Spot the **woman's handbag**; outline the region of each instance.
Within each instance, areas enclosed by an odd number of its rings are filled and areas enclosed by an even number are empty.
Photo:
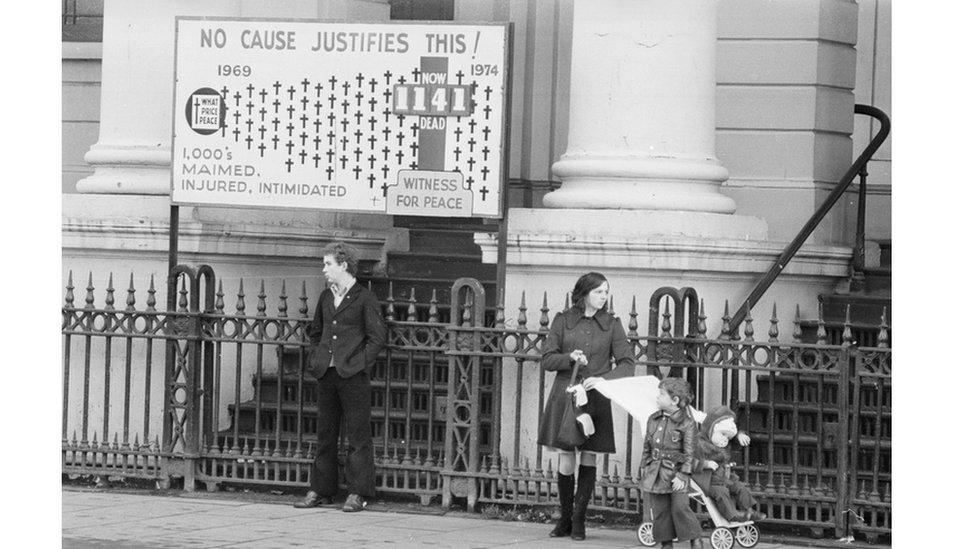
[[[586,441],[587,437],[583,432],[580,424],[576,418],[582,413],[580,409],[576,404],[573,395],[567,393],[565,398],[567,399],[560,422],[555,442],[556,447],[567,449],[578,447]],[[575,384],[578,373],[579,364],[575,362],[570,379],[570,385]]]

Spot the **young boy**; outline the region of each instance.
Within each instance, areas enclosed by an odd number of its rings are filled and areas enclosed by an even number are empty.
[[[733,411],[726,406],[719,406],[709,411],[702,425],[696,445],[693,478],[705,495],[712,499],[721,515],[731,521],[763,520],[766,514],[752,508],[757,504],[748,489],[731,469],[730,442],[738,433]],[[748,438],[744,438],[741,443],[748,444]]]
[[[697,426],[687,410],[691,395],[689,386],[683,379],[667,378],[661,381],[657,398],[659,410],[648,418],[643,450],[641,489],[649,493],[653,520],[653,539],[661,543],[661,549],[672,548],[672,540],[690,540],[691,549],[701,549],[701,527],[697,518],[690,508],[687,488],[693,465],[693,453],[697,436]]]

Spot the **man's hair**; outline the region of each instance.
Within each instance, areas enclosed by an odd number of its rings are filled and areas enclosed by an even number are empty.
[[[690,386],[685,380],[678,378],[672,378],[668,377],[661,381],[659,387],[667,392],[671,397],[679,400],[678,407],[683,408],[691,404],[692,396]]]
[[[346,263],[346,269],[349,274],[355,276],[357,272],[359,260],[359,254],[357,250],[349,244],[339,241],[327,245],[323,251],[323,256],[332,256],[335,260],[337,264]]]

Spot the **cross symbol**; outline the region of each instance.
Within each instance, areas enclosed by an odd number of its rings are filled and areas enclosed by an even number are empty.
[[[272,137],[273,146],[274,150],[277,150],[277,145],[279,141],[279,139],[277,135],[276,135]]]
[[[413,75],[415,83],[419,78],[421,72],[419,68],[415,68],[411,73]]]
[[[468,142],[468,143],[470,147],[469,152],[473,152],[476,142],[472,137]]]
[[[340,141],[342,145],[342,150],[345,151],[347,147],[348,142],[348,138],[344,135]]]
[[[321,160],[320,156],[316,153],[312,158],[314,162],[314,167],[317,168],[318,168],[319,164],[320,159]]]
[[[347,82],[344,82],[343,85],[344,95],[348,95],[348,90],[350,86],[351,85]]]
[[[249,83],[247,87],[244,89],[247,89],[248,93],[248,98],[251,98],[254,88],[253,84],[251,84]]]
[[[402,132],[398,132],[397,136],[397,145],[401,147],[405,136]]]
[[[489,86],[484,89],[485,93],[486,101],[490,100],[490,96],[493,90],[492,90],[490,86]]]
[[[318,119],[315,119],[313,123],[313,124],[315,127],[316,133],[318,133],[320,129],[321,123],[322,122]]]
[[[370,125],[370,131],[375,131],[375,125],[377,121],[375,118],[371,116],[368,121]]]
[[[381,187],[383,192],[383,196],[386,197],[387,195],[387,190],[388,186],[385,182]]]
[[[326,118],[330,121],[329,122],[330,127],[334,127],[334,123],[335,117],[334,113],[330,112],[328,117]]]
[[[490,152],[490,150],[486,145],[482,150],[484,157],[484,161],[486,161],[488,160],[488,156]]]
[[[343,131],[344,133],[347,129],[348,124],[348,120],[344,118],[345,119],[342,119],[341,123]]]
[[[474,182],[474,181],[473,177],[469,176],[465,181],[469,185],[465,188],[469,190],[471,189]]]
[[[412,131],[412,137],[416,137],[419,130],[419,126],[415,123],[409,127]]]
[[[357,107],[361,106],[361,101],[364,96],[363,96],[362,92],[357,92],[354,97],[357,99]]]
[[[479,191],[481,195],[482,201],[486,201],[486,195],[488,194],[488,190],[486,186],[482,186],[480,190]]]
[[[370,169],[374,169],[376,158],[371,154],[368,159]]]
[[[384,122],[388,123],[391,112],[389,108],[385,108],[383,112],[384,116]]]
[[[343,101],[341,104],[341,105],[343,108],[343,114],[347,114],[349,105],[348,101],[344,100]]]
[[[389,169],[387,165],[385,165],[382,167],[383,177],[386,178],[387,176],[387,172],[388,174]]]
[[[260,150],[260,156],[262,157],[264,156],[264,152],[266,148],[266,147],[262,141],[257,148]]]
[[[287,152],[290,155],[294,146],[293,142],[289,140],[286,144]]]
[[[404,115],[400,114],[396,116],[397,117],[400,129],[401,128],[402,128],[404,123],[405,117]]]
[[[361,112],[359,111],[358,111],[353,115],[355,116],[357,125],[361,123],[361,120],[363,116]]]
[[[330,110],[333,109],[335,104],[336,98],[334,95],[330,95],[328,99],[329,99],[329,104]]]
[[[328,159],[328,163],[332,165],[333,160],[333,156],[336,154],[331,149],[326,152],[326,154]]]
[[[319,136],[317,134],[313,141],[315,145],[315,149],[318,151],[321,140]]]
[[[307,115],[303,114],[299,119],[302,123],[302,127],[303,129],[307,126],[306,125],[308,119]]]
[[[260,96],[263,104],[265,101],[267,95],[267,91],[263,87],[259,93]]]
[[[364,77],[361,72],[354,78],[358,81],[357,82],[358,87],[362,87],[362,83],[364,79]]]
[[[473,158],[469,158],[467,162],[469,170],[473,169],[473,165],[476,163],[474,159]]]
[[[372,96],[368,102],[370,106],[370,110],[371,112],[375,112],[375,107],[377,103],[376,99]]]
[[[290,174],[291,171],[291,168],[293,164],[293,160],[292,162],[291,158],[288,158],[286,162],[285,162],[287,166],[287,170]]]
[[[487,126],[486,125],[483,129],[482,133],[484,133],[486,142],[488,139],[488,137],[491,132],[490,128]]]
[[[489,170],[487,166],[483,166],[481,170],[480,170],[483,176],[483,181],[487,181],[487,175],[489,172]]]
[[[237,123],[238,125],[240,116],[241,116],[239,112],[235,111],[234,115],[235,123],[236,125]]]
[[[457,127],[454,132],[454,133],[456,137],[456,141],[460,141],[460,138],[462,134],[462,131],[460,127]]]
[[[419,147],[417,143],[413,142],[412,144],[411,142],[410,148],[412,151],[414,157],[418,156],[417,155],[417,151]]]
[[[403,156],[404,156],[402,151],[398,151],[396,155],[394,156],[396,156],[398,160],[398,164],[402,164],[402,160]]]
[[[247,131],[250,133],[252,129],[253,122],[250,118],[246,121]]]
[[[457,74],[454,76],[456,76],[458,80],[458,84],[459,86],[462,82],[462,81],[464,74],[463,72],[459,70]]]
[[[486,105],[483,111],[485,114],[485,120],[487,120],[489,119],[489,115],[492,110],[490,107],[490,105]]]
[[[252,141],[252,138],[249,134],[244,141],[247,143],[247,149],[250,150]]]
[[[381,151],[383,154],[383,160],[386,161],[388,160],[388,155],[390,151],[389,147],[384,146],[384,147]]]
[[[236,129],[232,132],[235,136],[235,143],[236,141],[237,143],[240,132],[240,131],[238,128],[234,128]]]
[[[328,81],[330,84],[330,90],[333,91],[335,90],[335,85],[337,81],[337,80],[333,74]]]
[[[307,135],[305,132],[302,132],[299,136],[301,140],[301,145],[304,147],[306,143]]]
[[[261,117],[261,118],[262,123],[265,119],[265,116],[267,112],[265,108],[262,105],[262,108],[258,111]]]
[[[383,128],[382,132],[384,135],[384,140],[387,141],[389,140],[389,135],[391,131],[388,126]]]
[[[388,86],[390,84],[390,80],[392,76],[392,74],[390,71],[386,71],[383,75],[385,77],[386,83]]]
[[[345,169],[346,164],[348,160],[346,156],[344,154],[343,156],[339,158],[341,165],[342,168]]]
[[[377,140],[375,136],[371,134],[368,140],[367,140],[370,144],[370,150],[374,149],[376,140]]]
[[[275,108],[275,113],[277,114],[279,111],[280,101],[276,98],[274,102],[272,102],[272,104]]]
[[[272,122],[274,131],[277,132],[278,130],[278,126],[280,122],[278,118],[277,117],[272,120]]]
[[[306,97],[304,95],[300,102],[302,103],[303,110],[307,110],[307,104],[309,103],[309,99]]]
[[[390,102],[390,98],[392,94],[392,92],[388,89],[386,89],[383,94],[385,101],[388,104]]]
[[[228,90],[226,86],[225,86],[221,88],[221,92],[222,98],[226,100],[226,96],[229,90]]]
[[[294,128],[293,124],[289,123],[286,127],[286,128],[288,131],[288,136],[291,137],[293,132]]]
[[[304,149],[300,151],[299,155],[301,159],[301,164],[304,165],[305,163],[305,158],[307,154],[305,150]]]
[[[289,100],[292,100],[295,92],[296,91],[294,87],[292,86],[290,86],[286,91],[288,92],[289,96]]]
[[[476,80],[471,83],[471,92],[472,96],[474,95],[479,85]]]
[[[477,122],[473,119],[472,118],[469,122],[470,131],[473,135],[475,129],[477,125]]]
[[[358,180],[360,172],[363,170],[361,169],[358,165],[354,167],[352,171],[355,173],[355,179]]]
[[[406,81],[405,77],[401,75],[398,79],[397,82],[402,85],[406,83]]]
[[[376,197],[373,197],[371,200],[374,206],[380,201],[380,199]]]
[[[275,90],[275,95],[278,95],[280,90],[281,86],[280,82],[276,81],[273,85],[273,87]]]
[[[308,79],[306,78],[304,79],[303,79],[301,83],[303,88],[303,93],[307,93],[308,87],[310,83]]]
[[[369,80],[370,90],[371,94],[375,92],[375,88],[378,83],[375,79],[375,78]]]
[[[329,165],[326,170],[327,174],[327,179],[331,181],[332,179],[332,174],[334,170],[333,169],[331,165]]]
[[[333,145],[334,138],[335,136],[334,132],[330,130],[327,135],[327,136],[329,140],[329,144],[330,146]]]
[[[317,116],[319,116],[322,105],[320,101],[316,101],[314,104],[316,117]]]
[[[252,114],[253,110],[253,103],[252,103],[249,101],[246,105],[247,111],[249,116]]]
[[[290,104],[287,110],[289,114],[289,119],[293,118],[294,106]]]
[[[453,152],[455,153],[455,162],[459,162],[459,158],[462,151],[461,150],[459,147],[456,147]]]
[[[240,92],[235,92],[234,96],[233,96],[235,99],[235,106],[239,106],[239,102],[241,98],[241,96]]]
[[[355,157],[355,161],[358,163],[362,154],[362,151],[357,147],[354,151]]]
[[[411,169],[416,170],[418,166],[418,164],[414,161],[409,164],[409,165]]]
[[[376,181],[376,176],[372,174],[369,174],[369,177],[366,178],[369,179],[369,188],[372,189],[373,187],[373,183],[377,182]],[[377,202],[373,202],[374,205]],[[372,200],[376,200],[375,198]]]
[[[314,88],[316,91],[316,97],[319,98],[323,87],[321,83],[316,83],[316,85]]]

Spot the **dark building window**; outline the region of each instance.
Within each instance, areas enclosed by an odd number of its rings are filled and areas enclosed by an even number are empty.
[[[62,0],[62,42],[101,42],[103,35],[103,24],[104,0]]]

